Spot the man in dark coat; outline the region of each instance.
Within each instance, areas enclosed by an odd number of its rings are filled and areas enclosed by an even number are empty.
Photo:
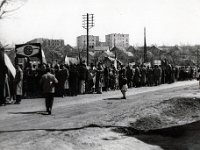
[[[57,89],[56,93],[57,91],[57,96],[59,96],[64,97],[65,95],[65,83],[69,76],[69,72],[67,68],[66,69],[64,65],[62,65],[61,64],[60,69],[58,69],[56,73],[56,77],[58,80],[57,88],[56,91]]]
[[[72,64],[70,65],[69,74],[69,85],[70,95],[73,96],[77,96],[78,92],[78,83],[79,73],[77,69],[76,65]]]
[[[127,66],[126,77],[127,77],[128,87],[131,88],[132,87],[133,75],[133,71],[131,67],[129,66]]]
[[[109,68],[106,66],[104,69],[103,73],[104,77],[105,87],[105,89],[103,90],[108,91],[109,87],[109,83],[110,85],[109,80]]]
[[[141,77],[141,72],[139,67],[137,65],[135,69],[135,74],[134,79],[135,85],[136,87],[140,87]]]
[[[141,86],[146,86],[147,76],[147,71],[146,66],[142,65],[141,68]]]
[[[54,75],[50,73],[50,69],[48,68],[46,69],[47,73],[43,75],[40,81],[40,83],[42,87],[43,93],[45,98],[46,110],[47,111],[50,116],[51,114],[51,113],[53,105],[54,97],[55,89],[55,85],[56,83],[57,85],[58,81]]]

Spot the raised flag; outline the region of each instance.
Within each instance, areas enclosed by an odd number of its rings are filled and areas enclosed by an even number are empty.
[[[69,63],[69,59],[66,54],[65,60],[65,64],[70,65]]]
[[[114,64],[115,69],[117,69],[117,59],[115,57]]]
[[[12,63],[10,59],[6,53],[4,53],[4,61],[5,65],[13,77],[14,78],[15,78],[16,72],[16,70]]]
[[[41,49],[42,57],[42,63],[48,64],[47,63],[46,59],[43,49]]]

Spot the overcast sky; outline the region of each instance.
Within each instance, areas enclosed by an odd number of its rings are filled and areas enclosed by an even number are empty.
[[[147,45],[155,44],[158,45],[192,44],[190,45],[200,44],[200,0],[28,0],[22,8],[21,8],[11,16],[0,21],[0,40],[8,44],[12,43],[17,44],[23,43],[35,38],[57,38],[65,40],[65,44],[69,44],[76,47],[76,37],[80,35],[86,34],[86,30],[82,28],[82,15],[89,13],[93,13],[95,16],[95,26],[90,30],[90,34],[100,36],[100,41],[105,41],[105,35],[112,33],[122,33],[129,34],[131,45],[143,45],[143,33],[144,27],[146,27],[147,33]]]

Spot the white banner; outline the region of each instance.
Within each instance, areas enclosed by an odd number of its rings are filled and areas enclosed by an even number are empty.
[[[78,64],[79,63],[79,59],[78,58],[68,57],[66,55],[65,60],[65,64],[69,65],[74,64]]]
[[[161,65],[161,60],[154,60],[154,65]]]

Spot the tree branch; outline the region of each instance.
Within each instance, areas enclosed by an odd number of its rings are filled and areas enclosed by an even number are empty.
[[[0,12],[2,8],[7,2],[7,0],[3,0],[0,4]]]
[[[21,8],[24,4],[22,4],[19,6],[15,8],[8,10],[7,11],[5,7],[4,9],[2,8],[6,5],[4,4],[8,4],[12,2],[17,2],[13,0],[14,1],[10,0],[3,0],[2,2],[1,0],[0,7],[0,19],[2,19],[5,15],[13,12]],[[23,1],[25,0],[20,0]]]
[[[3,11],[0,15],[0,19],[2,19],[4,14],[6,14],[6,11]]]

